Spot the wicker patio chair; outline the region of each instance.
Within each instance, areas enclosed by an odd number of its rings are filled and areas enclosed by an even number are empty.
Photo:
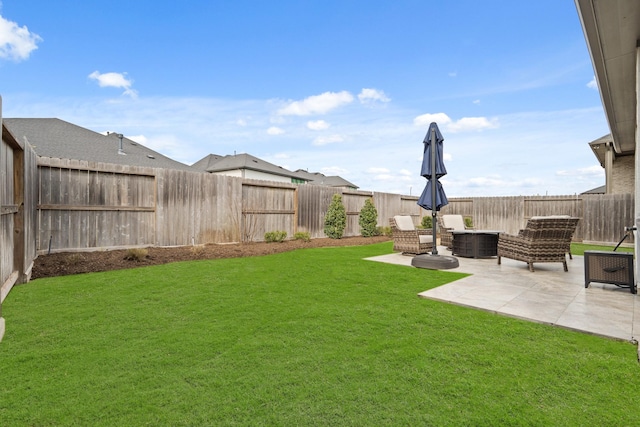
[[[441,241],[441,245],[445,246],[446,248],[451,249],[452,247],[453,236],[452,231],[456,231],[473,230],[473,227],[466,227],[464,221],[463,215],[439,215],[438,219]]]
[[[392,231],[392,235],[394,243],[393,250],[401,252],[404,255],[416,255],[431,252],[433,245],[432,229],[416,229],[410,216],[402,216],[398,215],[389,219],[390,226]]]
[[[521,230],[517,236],[504,233],[500,233],[497,247],[498,263],[500,265],[502,257],[523,261],[527,263],[531,272],[534,272],[533,262],[562,262],[565,272],[568,271],[566,256],[579,219],[566,216],[550,216],[548,217],[532,217],[528,221],[525,229]]]

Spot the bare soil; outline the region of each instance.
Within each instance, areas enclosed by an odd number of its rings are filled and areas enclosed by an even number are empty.
[[[137,251],[123,250],[116,250],[85,252],[63,252],[38,256],[34,262],[31,279],[94,272],[108,271],[163,264],[180,261],[258,256],[279,253],[304,248],[366,245],[391,240],[386,236],[374,237],[348,237],[340,239],[320,238],[305,242],[301,240],[292,240],[276,243],[267,243],[261,242],[230,244],[210,244],[202,246],[172,247],[150,247],[141,252],[139,257],[131,256]]]

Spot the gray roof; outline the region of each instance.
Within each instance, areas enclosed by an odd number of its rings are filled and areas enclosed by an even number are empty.
[[[248,154],[242,153],[243,154],[221,156],[210,154],[192,165],[192,168],[213,173],[244,169],[258,171],[291,178],[296,178],[301,179],[298,175],[282,167],[273,164]]]
[[[184,170],[194,170],[187,165],[171,159],[127,138],[123,138],[122,143],[124,155],[118,153],[120,145],[120,140],[117,133],[111,133],[107,135],[95,132],[56,118],[5,118],[3,123],[19,141],[27,140],[38,156],[110,163],[124,165]]]
[[[192,168],[202,172],[206,172],[209,168],[213,166],[215,162],[216,162],[224,156],[210,154],[195,163],[191,165]]]
[[[359,187],[352,183],[339,176],[325,176],[324,174],[317,172],[311,173],[301,169],[294,171],[298,177],[309,181],[309,184],[316,185],[322,185],[334,187],[349,187],[354,189],[358,189]]]
[[[607,151],[600,146],[605,145],[613,142],[612,135],[608,134],[588,143],[597,159],[602,167],[604,167],[605,157],[605,151]]]
[[[580,194],[606,194],[606,185],[603,185],[584,192]]]

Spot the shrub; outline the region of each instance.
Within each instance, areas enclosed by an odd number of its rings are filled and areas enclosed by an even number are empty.
[[[371,237],[377,235],[377,223],[378,217],[377,211],[371,199],[367,199],[363,207],[360,212],[359,219],[359,224],[361,228],[361,233],[363,237]]]
[[[392,236],[392,232],[391,227],[387,226],[381,226],[377,228],[377,234],[389,237]]]
[[[433,225],[432,220],[432,216],[424,216],[421,221],[421,224],[423,228],[428,229],[432,229]]]
[[[202,256],[205,252],[205,247],[200,245],[196,246],[192,246],[190,249],[192,255],[196,257],[198,257]]]
[[[264,236],[264,240],[268,243],[278,242],[282,242],[286,239],[287,235],[287,231],[274,231],[270,232],[266,232]]]
[[[343,235],[346,225],[346,211],[340,194],[334,194],[324,220],[324,233],[329,237],[335,239],[340,239]]]
[[[309,232],[296,232],[294,235],[294,239],[297,240],[302,240],[305,242],[310,242],[311,239],[310,234]]]
[[[134,261],[141,261],[148,256],[148,250],[144,248],[131,248],[126,251],[126,253],[124,258],[125,260]]]
[[[466,228],[473,228],[473,221],[471,217],[464,217],[464,219],[463,220]]]
[[[81,263],[85,260],[84,256],[78,253],[74,253],[69,255],[66,259],[66,263],[70,265],[77,265]]]

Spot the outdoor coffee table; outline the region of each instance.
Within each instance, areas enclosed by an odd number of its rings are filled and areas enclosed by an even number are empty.
[[[453,242],[452,243],[452,255],[457,255],[462,257],[477,258],[497,256],[497,252],[498,238],[500,231],[490,230],[462,230],[460,231],[452,231]]]

